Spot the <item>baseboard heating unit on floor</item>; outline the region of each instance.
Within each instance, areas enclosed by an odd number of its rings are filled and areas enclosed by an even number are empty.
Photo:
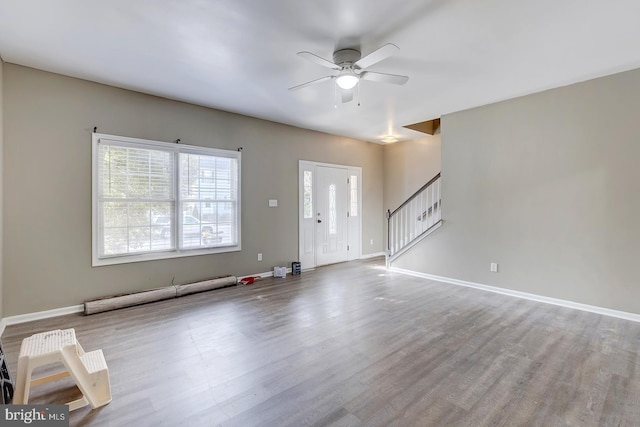
[[[124,294],[109,296],[85,302],[84,305],[84,314],[88,315],[152,302],[179,297],[190,294],[212,290],[237,285],[237,278],[234,276],[227,276],[181,285],[172,285],[165,287]]]

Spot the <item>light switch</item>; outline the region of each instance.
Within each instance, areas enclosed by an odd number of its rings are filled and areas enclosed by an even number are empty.
[[[277,199],[270,199],[269,202],[269,207],[276,207],[278,206],[278,202]]]

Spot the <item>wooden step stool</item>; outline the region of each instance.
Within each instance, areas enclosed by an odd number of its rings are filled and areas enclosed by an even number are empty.
[[[83,395],[80,399],[67,403],[71,411],[90,404],[93,409],[106,405],[112,400],[110,386],[108,369],[101,349],[86,353],[76,339],[74,328],[65,330],[57,330],[36,334],[23,340],[19,354],[15,393],[13,399],[13,404],[27,404],[29,395],[30,387],[52,381],[69,376],[73,379]],[[67,370],[55,374],[35,379],[30,378],[35,368],[52,363],[62,363]]]

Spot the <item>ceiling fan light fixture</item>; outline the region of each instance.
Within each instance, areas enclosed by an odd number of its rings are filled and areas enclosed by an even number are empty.
[[[342,89],[348,90],[354,88],[358,84],[359,78],[352,70],[347,69],[343,69],[340,73],[336,78],[336,84]]]

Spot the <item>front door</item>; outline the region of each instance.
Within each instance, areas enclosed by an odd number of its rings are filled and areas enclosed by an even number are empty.
[[[316,265],[322,265],[331,264],[348,260],[348,185],[348,169],[323,166],[318,166],[316,170],[317,177],[315,218],[316,224]]]

